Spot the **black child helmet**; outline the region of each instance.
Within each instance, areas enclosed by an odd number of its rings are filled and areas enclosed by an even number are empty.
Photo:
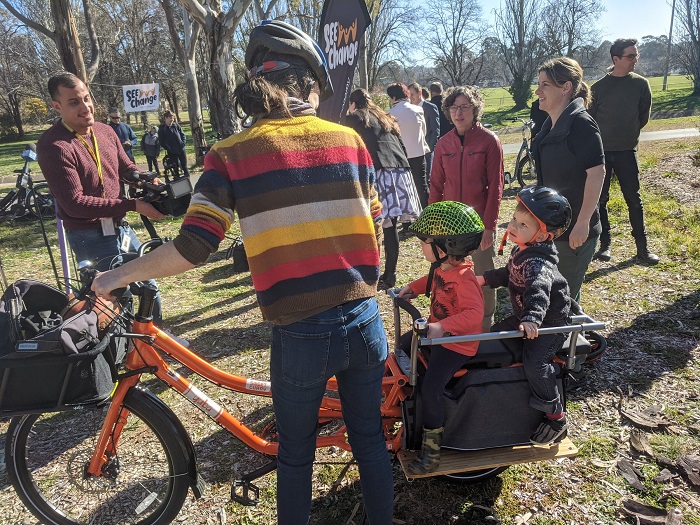
[[[287,23],[276,20],[265,20],[251,32],[248,46],[245,53],[245,66],[250,70],[264,63],[268,54],[277,55],[289,55],[301,58],[308,64],[319,84],[321,102],[333,95],[333,89],[325,57],[317,43],[308,35],[299,29]]]
[[[517,195],[516,200],[524,206],[539,222],[541,231],[547,232],[553,235],[553,239],[558,237],[568,229],[572,219],[572,212],[571,207],[567,199],[562,195],[550,188],[543,186],[533,186],[522,189]]]
[[[440,201],[427,206],[409,229],[422,240],[433,238],[433,244],[437,245],[442,251],[459,259],[464,257],[474,250],[480,245],[484,227],[482,220],[474,210],[465,204],[454,201]]]

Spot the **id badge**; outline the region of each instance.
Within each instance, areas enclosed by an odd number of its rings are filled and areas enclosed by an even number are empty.
[[[130,236],[126,233],[122,233],[121,243],[120,245],[120,249],[122,253],[128,253],[131,245],[131,241]]]
[[[117,235],[116,234],[113,218],[101,218],[101,227],[103,236]]]

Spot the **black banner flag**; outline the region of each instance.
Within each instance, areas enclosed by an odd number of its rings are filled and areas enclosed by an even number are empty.
[[[334,90],[333,96],[321,103],[318,112],[320,117],[333,122],[340,122],[347,108],[348,99],[352,89],[353,79],[359,56],[360,46],[360,41],[371,21],[366,5],[364,0],[326,0],[322,11],[319,35],[320,45],[327,61]]]

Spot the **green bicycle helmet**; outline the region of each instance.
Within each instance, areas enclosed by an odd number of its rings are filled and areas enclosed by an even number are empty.
[[[410,228],[415,235],[424,241],[428,238],[432,238],[432,244],[436,245],[444,252],[459,259],[464,257],[480,246],[484,228],[483,222],[477,213],[470,207],[465,204],[454,201],[440,201],[427,206]]]
[[[277,20],[264,20],[251,32],[248,45],[245,54],[245,64],[250,71],[258,74],[294,66],[275,57],[276,62],[270,62],[268,67],[265,63],[269,56],[287,55],[300,58],[309,66],[319,84],[321,102],[333,95],[333,89],[327,63],[325,57],[317,43],[306,33],[288,23]]]

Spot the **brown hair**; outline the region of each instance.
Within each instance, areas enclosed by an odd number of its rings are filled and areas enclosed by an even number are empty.
[[[77,76],[72,73],[67,72],[63,72],[51,77],[48,82],[48,90],[52,100],[58,100],[58,95],[59,87],[75,88],[81,80]]]
[[[442,102],[442,108],[443,112],[452,124],[449,107],[454,104],[457,97],[461,95],[465,96],[473,107],[473,114],[474,122],[479,122],[483,113],[484,104],[484,100],[478,89],[473,86],[456,86],[447,89]]]
[[[398,100],[409,99],[409,94],[408,87],[403,83],[395,83],[388,86],[386,92],[390,98],[394,98]]]
[[[272,61],[287,62],[291,67],[267,73],[253,77],[247,72],[245,81],[236,87],[234,93],[234,106],[237,116],[242,119],[250,117],[255,121],[265,117],[275,110],[280,108],[285,116],[292,117],[288,104],[288,97],[295,97],[307,101],[312,88],[316,80],[308,63],[299,57],[277,53],[269,52],[256,58],[255,68],[265,62]]]
[[[372,101],[370,94],[364,89],[360,88],[352,92],[349,98],[349,102],[355,103],[355,114],[365,127],[370,128],[370,121],[369,114],[373,115],[378,121],[380,126],[385,132],[389,132],[400,137],[400,133],[397,120],[392,115],[388,114]]]
[[[566,57],[559,57],[547,61],[539,68],[539,72],[544,72],[549,80],[558,87],[562,87],[567,81],[572,83],[572,93],[571,100],[578,98],[582,98],[586,109],[589,105],[591,100],[591,94],[589,86],[583,80],[583,70],[576,60]]]

